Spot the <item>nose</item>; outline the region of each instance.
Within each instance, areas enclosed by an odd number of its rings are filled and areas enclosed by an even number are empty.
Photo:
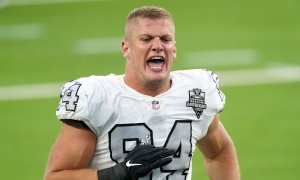
[[[159,37],[155,37],[153,40],[152,49],[152,51],[160,52],[164,50],[163,49],[160,38]]]

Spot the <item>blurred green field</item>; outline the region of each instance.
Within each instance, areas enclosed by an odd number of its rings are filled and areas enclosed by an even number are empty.
[[[89,40],[100,38],[119,38],[123,37],[124,21],[128,12],[136,7],[144,5],[160,5],[171,11],[176,24],[177,58],[174,64],[174,69],[207,68],[216,72],[229,72],[235,70],[248,70],[287,67],[300,67],[300,1],[294,0],[276,0],[272,1],[262,0],[245,1],[233,0],[219,2],[213,1],[172,1],[120,0],[67,3],[37,4],[17,5],[30,0],[16,1],[11,0],[7,6],[3,6],[0,11],[0,88],[6,86],[48,83],[59,83],[80,77],[94,74],[103,75],[111,73],[120,74],[124,72],[124,60],[117,44],[105,53],[100,53],[102,47],[96,48],[91,45],[89,47],[96,50],[90,52],[84,51],[83,44]],[[298,169],[300,165],[300,144],[297,139],[300,135],[299,107],[300,95],[300,79],[295,79],[291,81],[249,85],[225,85],[222,89],[227,96],[227,103],[221,115],[222,120],[234,140],[237,149],[243,180],[297,180],[300,176]],[[55,111],[58,101],[58,97],[21,100],[0,100],[1,117],[0,138],[0,179],[21,179],[25,180],[42,179],[50,148],[55,139],[60,127],[60,123],[55,116]],[[242,53],[241,55],[234,54],[226,58],[226,63],[203,66],[201,59],[197,62],[188,60],[192,52],[214,52],[218,53],[229,50]],[[198,151],[194,156],[193,167],[193,180],[207,180],[203,167],[201,155]],[[238,63],[245,56],[249,56],[247,62]],[[280,74],[280,72],[272,72],[279,76],[286,76],[291,74]],[[229,61],[232,56],[236,57],[236,61]],[[48,2],[45,0],[34,0],[38,2]],[[255,77],[260,80],[264,77]],[[299,75],[298,70],[294,75]]]

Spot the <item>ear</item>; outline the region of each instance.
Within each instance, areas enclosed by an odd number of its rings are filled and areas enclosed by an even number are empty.
[[[122,49],[123,57],[127,58],[129,49],[128,46],[128,41],[124,40],[123,40],[121,45]]]
[[[175,60],[176,58],[176,40],[174,43],[174,47],[173,54]]]

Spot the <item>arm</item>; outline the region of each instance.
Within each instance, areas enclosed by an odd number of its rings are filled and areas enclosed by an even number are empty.
[[[136,179],[144,176],[151,172],[154,169],[165,165],[171,162],[172,158],[169,156],[173,156],[175,151],[160,147],[156,147],[152,145],[138,145],[130,151],[123,162],[119,163],[112,167],[100,170],[92,169],[88,168],[92,159],[95,150],[96,142],[96,136],[92,131],[76,121],[68,121],[68,123],[63,123],[61,131],[51,151],[47,169],[46,170],[44,178],[46,180],[65,180],[69,179],[76,180],[81,180],[85,179],[94,180],[108,180],[106,179],[119,180]],[[137,163],[141,165],[133,166],[126,165],[126,162]]]
[[[207,173],[211,180],[239,180],[240,178],[239,166],[238,165],[237,158],[233,142],[232,141],[222,124],[219,120],[218,114],[214,119],[209,128],[206,136],[201,139],[197,142],[197,146],[201,151],[204,157],[205,162],[205,166]]]
[[[68,179],[77,180],[84,179],[97,180],[97,170],[89,169],[88,168],[95,150],[96,140],[96,136],[89,128],[84,127],[75,121],[71,123],[63,123],[61,130],[57,139],[52,148],[44,178],[46,180],[59,180]]]

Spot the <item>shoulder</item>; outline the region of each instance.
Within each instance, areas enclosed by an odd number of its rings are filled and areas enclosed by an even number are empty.
[[[172,72],[173,74],[177,74],[183,76],[191,76],[189,77],[197,75],[198,76],[205,76],[211,71],[209,71],[205,69],[189,69],[187,70],[177,70]]]
[[[118,80],[119,76],[114,74],[109,74],[111,75],[101,76],[96,76],[94,75],[86,77],[81,77],[77,79],[73,80],[70,81],[64,84],[61,89],[62,93],[68,90],[75,90],[82,91],[85,93],[90,94],[96,91],[96,92],[100,92],[104,90],[109,88],[109,86],[113,86],[117,84],[118,84]]]
[[[173,74],[184,77],[189,78],[211,78],[211,76],[216,73],[213,73],[212,71],[205,69],[191,69],[187,70],[181,70],[173,71],[172,74]]]
[[[178,81],[179,81],[180,86],[178,87],[181,89],[188,90],[190,96],[198,95],[197,96],[201,95],[204,99],[203,99],[207,105],[207,109],[204,112],[205,115],[211,116],[215,115],[216,112],[220,112],[223,108],[225,104],[225,96],[220,89],[219,82],[219,76],[211,71],[204,69],[193,69],[191,70],[186,70],[174,71],[172,72],[172,76]]]
[[[103,103],[107,103],[106,99],[111,98],[112,94],[118,91],[118,90],[111,91],[120,83],[119,76],[115,75],[109,75],[107,76],[92,76],[79,78],[71,81],[64,84],[61,91],[59,104],[56,110],[56,114],[59,119],[69,119],[73,120],[82,121],[94,132],[99,135],[99,129],[94,125],[100,122],[99,118],[102,117],[105,112],[103,112]],[[100,121],[105,124],[106,120]]]
[[[202,89],[206,89],[211,87],[212,86],[218,86],[219,84],[219,79],[218,75],[209,70],[205,69],[191,69],[189,70],[180,70],[174,71],[172,72],[172,76],[181,79],[181,81],[185,84],[190,84],[194,85],[201,86]]]
[[[66,83],[61,87],[61,91],[60,95],[61,101],[58,109],[62,109],[66,108],[67,111],[75,111],[77,106],[87,107],[92,105],[99,104],[107,98],[107,96],[114,90],[115,92],[117,88],[115,88],[119,83],[117,75],[110,75],[106,76],[95,76],[83,77],[70,81]]]

